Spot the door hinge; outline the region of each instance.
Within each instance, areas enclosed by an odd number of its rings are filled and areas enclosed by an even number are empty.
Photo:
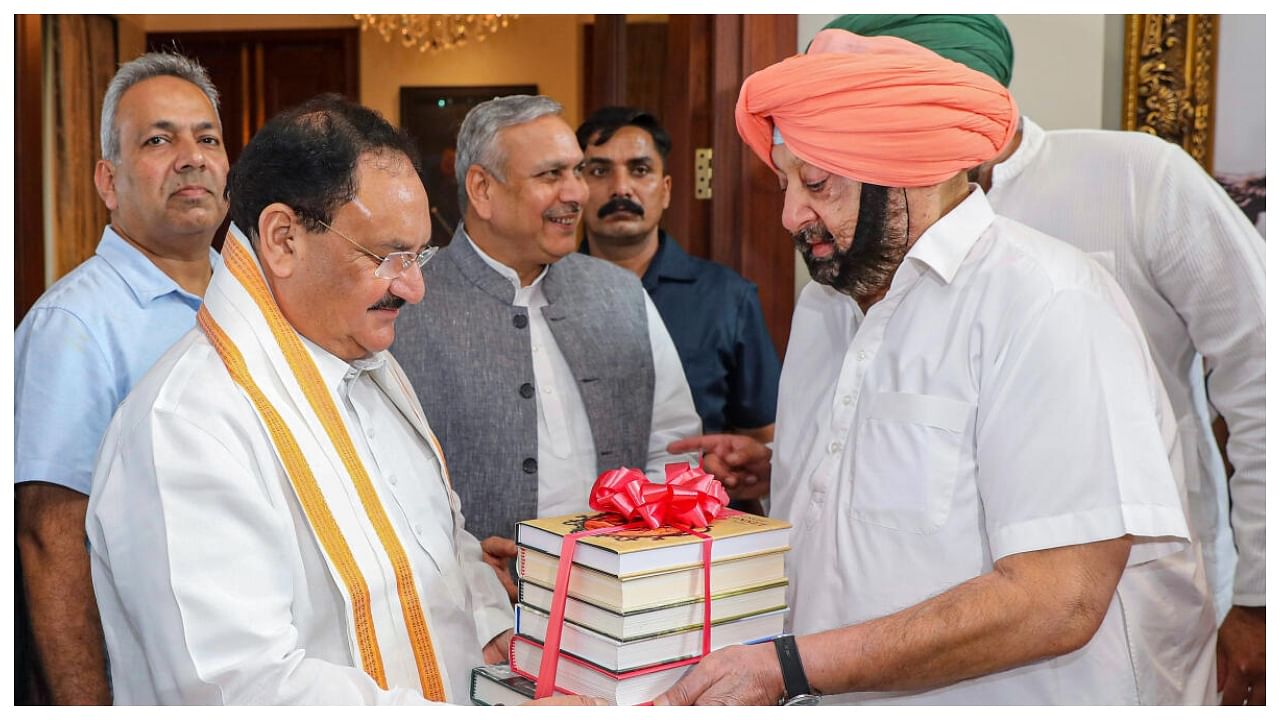
[[[712,198],[712,157],[713,153],[712,148],[696,148],[695,153],[695,199],[706,200]]]

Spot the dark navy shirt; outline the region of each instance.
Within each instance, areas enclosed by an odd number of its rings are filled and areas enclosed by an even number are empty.
[[[751,429],[774,424],[780,361],[765,325],[756,286],[728,267],[688,255],[674,239],[660,231],[658,249],[641,281],[657,308],[677,348],[705,434],[732,429]],[[585,240],[580,249],[588,253]]]

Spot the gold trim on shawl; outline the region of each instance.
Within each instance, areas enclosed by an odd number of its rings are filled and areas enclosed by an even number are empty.
[[[423,696],[430,700],[445,701],[445,693],[442,677],[437,664],[431,637],[408,558],[395,533],[383,506],[347,432],[346,427],[311,357],[281,313],[258,271],[256,265],[236,240],[225,244],[222,252],[224,263],[256,303],[284,355],[312,409],[320,420],[350,476],[370,522],[373,526],[394,569],[401,607],[415,657]]]
[[[265,422],[302,507],[325,553],[333,562],[351,599],[354,629],[362,667],[382,689],[388,687],[373,620],[368,586],[318,486],[307,462],[293,435],[274,407],[254,381],[240,352],[202,304],[197,313],[197,322],[221,358],[233,380],[244,389]]]

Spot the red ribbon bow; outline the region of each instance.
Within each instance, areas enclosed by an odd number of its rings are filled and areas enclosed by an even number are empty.
[[[602,473],[594,483],[589,500],[590,507],[598,511],[618,514],[630,521],[642,521],[652,529],[665,525],[682,528],[702,528],[721,515],[729,500],[722,484],[711,475],[686,463],[673,463],[666,466],[666,484],[651,483],[639,469],[619,468]]]

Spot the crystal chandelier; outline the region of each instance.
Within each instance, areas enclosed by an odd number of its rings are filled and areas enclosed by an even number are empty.
[[[519,15],[489,14],[463,15],[459,14],[355,14],[354,18],[359,21],[362,32],[373,28],[379,32],[385,41],[391,42],[395,36],[404,47],[416,47],[422,52],[436,52],[462,46],[471,41],[481,42],[507,25]]]

